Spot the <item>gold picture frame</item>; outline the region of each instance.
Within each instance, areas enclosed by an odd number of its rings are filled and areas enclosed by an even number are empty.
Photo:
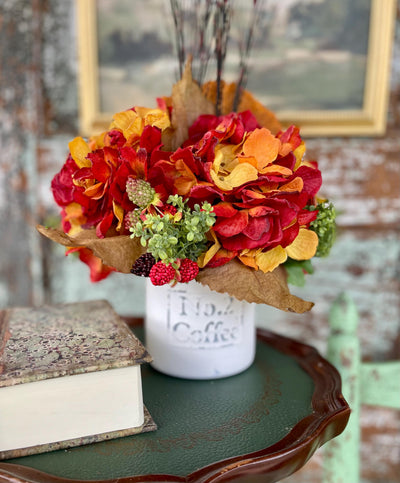
[[[389,93],[389,89],[392,43],[394,34],[394,24],[396,8],[396,0],[371,0],[369,22],[368,45],[363,92],[362,107],[358,109],[344,110],[339,109],[325,110],[276,110],[278,117],[284,125],[295,124],[300,126],[304,136],[308,137],[319,136],[380,136],[385,134]],[[98,45],[97,24],[97,7],[96,0],[76,0],[76,5],[78,24],[79,78],[80,110],[80,130],[82,135],[89,135],[98,133],[106,129],[112,117],[113,112],[102,112],[100,105]]]

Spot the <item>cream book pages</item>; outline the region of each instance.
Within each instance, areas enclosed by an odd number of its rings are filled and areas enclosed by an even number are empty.
[[[2,319],[6,321],[11,335],[5,346],[2,357],[3,372],[0,376],[0,459],[8,458],[84,444],[155,429],[155,425],[143,404],[140,365],[151,360],[145,348],[106,301],[94,301],[81,303],[33,308],[15,308],[2,311]]]

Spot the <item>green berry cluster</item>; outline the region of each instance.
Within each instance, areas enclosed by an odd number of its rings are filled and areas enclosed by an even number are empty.
[[[310,224],[310,229],[314,231],[317,234],[319,242],[315,256],[320,257],[324,257],[328,255],[336,237],[336,226],[335,221],[336,215],[336,211],[332,203],[327,200],[316,205],[312,205],[305,207],[310,211],[318,210],[317,218]],[[305,285],[305,273],[313,274],[313,268],[310,260],[299,261],[288,258],[284,265],[288,276],[287,281],[288,283],[301,287]]]
[[[128,231],[130,227],[135,225],[139,220],[140,222],[140,210],[132,210],[125,215],[125,226]]]
[[[328,201],[323,202],[308,208],[311,211],[318,210],[317,218],[310,225],[310,229],[314,231],[318,236],[319,241],[316,256],[319,257],[327,257],[336,237],[336,225],[335,221],[336,217],[336,210],[332,203]]]
[[[128,178],[126,185],[126,189],[129,199],[136,205],[141,208],[145,208],[149,206],[153,202],[155,198],[156,192],[152,186],[146,181],[142,179]]]
[[[142,245],[151,253],[156,260],[161,260],[163,263],[175,265],[177,259],[182,259],[187,258],[194,261],[207,249],[207,241],[206,234],[215,222],[216,216],[212,211],[212,207],[209,202],[205,202],[201,205],[195,204],[193,210],[188,207],[186,202],[178,195],[173,195],[168,198],[167,203],[176,209],[167,212],[154,214],[147,213],[144,220],[140,220],[133,226],[129,229],[132,233],[131,238],[135,237],[139,237]]]

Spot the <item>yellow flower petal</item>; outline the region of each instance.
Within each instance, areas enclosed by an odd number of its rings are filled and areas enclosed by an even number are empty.
[[[84,192],[85,196],[86,196],[95,200],[97,200],[103,197],[106,189],[106,185],[104,183],[100,182],[99,183],[93,184],[86,188]]]
[[[66,216],[65,214],[64,220],[70,223],[71,227],[68,233],[71,235],[74,235],[83,229],[80,226],[86,222],[86,217],[83,215],[82,206],[75,202],[73,202],[65,207]]]
[[[241,163],[236,166],[228,176],[223,176],[217,173],[212,169],[210,171],[211,176],[214,183],[221,189],[226,191],[230,191],[234,188],[240,186],[245,183],[251,181],[258,179],[258,172],[256,168],[247,163]]]
[[[295,156],[296,157],[295,170],[299,167],[303,159],[304,155],[306,151],[306,146],[303,140],[302,143],[295,149],[293,153]]]
[[[219,172],[221,163],[222,163],[224,158],[222,150],[217,150],[216,148],[215,153],[215,155],[212,167],[213,170],[217,173]]]
[[[113,200],[113,212],[116,217],[118,220],[118,224],[116,228],[117,231],[120,231],[124,220],[124,212],[123,208],[119,205]]]
[[[146,125],[157,127],[163,131],[171,125],[170,120],[168,113],[160,109],[155,109],[140,107],[136,107],[135,109],[137,113],[140,117],[144,119]]]
[[[255,258],[257,254],[261,252],[261,249],[244,249],[240,254],[238,257],[243,264],[250,267],[256,269],[254,270],[258,270],[258,266]]]
[[[204,253],[198,257],[197,263],[200,268],[204,268],[214,256],[217,253],[221,246],[214,232],[211,228],[209,232],[208,231],[207,237],[209,240],[214,242],[214,244],[209,248],[207,252]]]
[[[104,147],[104,139],[107,133],[108,132],[102,132],[101,134],[97,135],[91,136],[88,141],[89,148],[93,151]]]
[[[263,174],[272,173],[276,173],[280,174],[284,176],[290,176],[294,173],[289,168],[275,164],[272,164],[267,167],[260,172]]]
[[[179,195],[187,195],[190,191],[193,186],[197,183],[197,178],[191,170],[185,163],[183,159],[178,159],[175,163],[175,168],[179,174],[174,183],[176,189]]]
[[[271,163],[277,158],[281,144],[281,141],[274,136],[269,130],[265,128],[253,130],[243,145],[243,153],[245,157],[252,157],[256,158],[258,170],[261,172]]]
[[[294,170],[295,171],[301,166],[306,166],[315,169],[315,164],[309,161],[304,159],[300,163],[298,167],[296,162],[296,166]]]
[[[301,177],[297,177],[288,183],[287,183],[279,188],[279,191],[292,192],[299,192],[303,189],[304,183],[302,178]]]
[[[83,215],[83,210],[81,205],[75,202],[72,202],[65,207],[66,216],[63,218],[67,221],[69,221],[73,218],[84,217],[82,218],[86,220],[84,216]]]
[[[111,123],[110,129],[115,128],[121,130],[126,140],[129,140],[133,135],[138,137],[142,134],[144,126],[144,121],[134,110],[129,110],[118,113],[114,115],[112,125]]]
[[[113,119],[113,121],[110,126],[110,131],[113,127],[114,128],[120,129],[122,131],[126,130],[138,117],[137,113],[135,111],[131,110],[126,110],[128,111],[124,111],[114,114]]]
[[[71,223],[71,227],[67,235],[74,236],[81,232],[84,229],[82,229],[80,224],[75,220],[71,220],[70,225]]]
[[[285,262],[287,258],[286,250],[279,245],[276,247],[266,252],[262,252],[256,255],[256,261],[260,270],[261,270],[265,273],[267,272],[271,272],[277,267],[281,264]]]
[[[227,172],[231,172],[238,163],[237,157],[238,147],[234,145],[218,145],[215,149],[215,158],[213,164],[213,169],[217,172],[221,170]]]
[[[317,249],[318,243],[318,238],[317,234],[313,231],[301,228],[298,235],[294,241],[290,245],[286,247],[286,251],[289,257],[298,260],[307,260],[312,258],[315,254]]]
[[[250,256],[254,257],[263,250],[260,248],[256,248],[254,249],[243,249],[240,253],[241,256]]]
[[[87,155],[90,153],[90,149],[87,143],[83,139],[82,137],[77,137],[69,143],[69,148],[72,157],[79,168],[87,167],[91,167],[92,164],[90,160],[86,159]]]
[[[241,156],[237,158],[239,163],[247,163],[253,166],[257,169],[258,169],[258,164],[256,158],[255,158],[251,156],[247,157]]]

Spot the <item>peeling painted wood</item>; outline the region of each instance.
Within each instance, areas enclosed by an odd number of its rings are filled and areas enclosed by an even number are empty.
[[[328,340],[328,348],[327,352],[328,360],[337,367],[342,378],[342,392],[351,408],[351,414],[344,432],[337,438],[326,445],[324,455],[324,483],[342,483],[359,481],[360,466],[359,457],[360,432],[359,421],[361,380],[359,376],[361,364],[360,343],[357,336],[358,318],[357,307],[347,294],[342,294],[333,303],[330,312],[329,321],[331,331]]]
[[[316,159],[323,174],[323,182],[322,193],[334,202],[339,212],[338,223],[343,227],[355,227],[380,226],[395,227],[400,225],[400,138],[398,129],[391,129],[385,138],[380,140],[363,138],[339,138],[330,140],[314,139],[306,141],[307,153],[310,159]]]
[[[27,6],[26,2],[18,1],[2,3],[1,19],[3,27],[0,32],[0,44],[2,48],[1,63],[2,79],[0,97],[0,117],[2,121],[1,138],[1,166],[0,189],[2,202],[0,207],[1,239],[2,250],[0,261],[0,303],[5,304],[30,303],[40,300],[40,270],[35,261],[42,259],[31,233],[31,226],[36,215],[35,210],[36,206],[32,183],[35,181],[37,132],[36,101],[38,95],[37,80],[37,72],[35,68],[37,49],[35,48],[40,15],[36,9],[37,1]],[[39,295],[36,299],[35,292]]]
[[[363,363],[361,370],[361,399],[364,404],[378,405],[400,409],[400,360],[396,361],[391,361],[383,363]]]
[[[352,410],[348,424],[344,432],[337,438],[326,445],[324,455],[324,483],[345,483],[349,481],[359,482],[360,464],[361,453],[359,445],[360,441],[360,410],[361,404],[366,404],[392,408],[400,410],[400,360],[371,363],[362,363],[360,357],[360,343],[357,333],[359,319],[357,309],[349,294],[342,294],[334,302],[330,311],[329,321],[331,330],[329,338],[327,355],[329,360],[337,367],[342,377],[342,391]],[[397,454],[400,458],[400,450]]]

